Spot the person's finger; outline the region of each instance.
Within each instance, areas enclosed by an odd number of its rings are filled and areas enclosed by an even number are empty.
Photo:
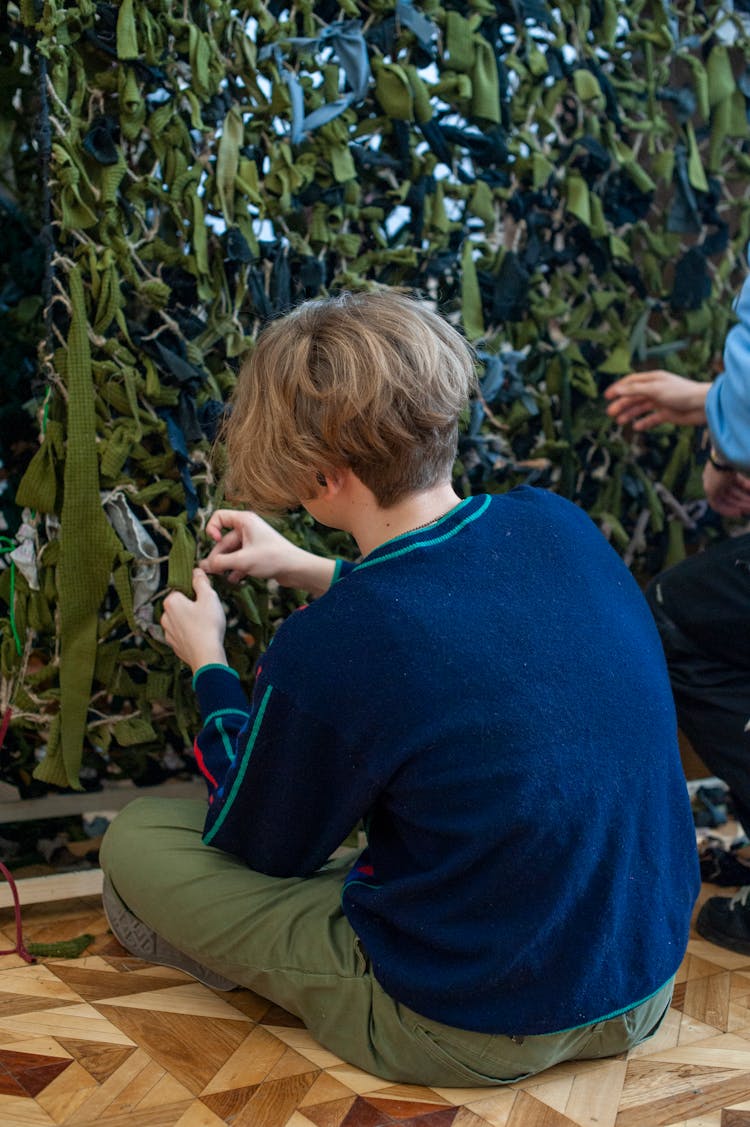
[[[226,565],[223,561],[223,557],[217,557],[216,552],[212,551],[209,555],[198,562],[198,566],[207,574],[220,574],[226,570]]]
[[[235,548],[241,546],[243,539],[241,531],[237,529],[226,530],[214,547],[223,550]]]
[[[242,512],[234,510],[216,510],[211,516],[206,526],[206,533],[212,538],[219,541],[226,530],[234,530],[241,521],[245,514]]]
[[[634,383],[637,379],[637,374],[630,374],[616,381],[604,390],[604,398],[611,399],[620,396],[626,396],[637,393],[634,388]]]
[[[237,530],[231,530],[222,534],[216,539],[216,543],[212,546],[209,557],[218,551],[223,552],[234,550],[242,546],[242,534]]]
[[[632,423],[636,430],[648,429],[657,424],[656,420],[662,421],[662,412],[654,406],[653,402],[647,402],[622,411],[617,417],[616,421],[622,426]]]
[[[190,604],[191,600],[177,590],[173,590],[165,597],[163,605],[164,611],[171,611],[178,614],[183,604]]]
[[[610,399],[621,396],[629,397],[651,393],[661,374],[655,371],[643,373],[632,373],[616,381],[607,388],[604,393],[605,398]]]
[[[638,431],[648,430],[663,423],[671,421],[670,413],[664,410],[655,410],[648,414],[636,420],[633,425],[634,429]]]
[[[609,405],[606,409],[608,414],[615,416],[618,422],[627,422],[650,410],[654,409],[655,405],[652,399],[641,396],[637,398],[625,398]]]
[[[202,568],[203,572],[217,575],[221,575],[231,570],[235,570],[237,563],[236,552],[234,551],[228,553],[220,552],[215,550],[201,563],[207,565]]]
[[[222,519],[222,511],[216,511],[210,517],[205,530],[208,536],[215,540],[220,540],[225,526]]]
[[[192,580],[193,589],[198,600],[204,599],[208,595],[213,593],[213,588],[209,578],[205,571],[198,567],[193,569]]]
[[[231,532],[224,535],[203,560],[199,561],[199,566],[208,573],[219,574],[233,566],[232,559],[235,552],[242,548],[242,536],[237,532]]]

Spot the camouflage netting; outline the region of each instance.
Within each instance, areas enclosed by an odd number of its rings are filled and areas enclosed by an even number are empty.
[[[0,582],[2,645],[0,717],[9,722],[1,773],[15,782],[41,781],[66,786],[93,785],[104,773],[148,780],[180,768],[194,719],[187,676],[161,641],[159,602],[170,585],[186,591],[207,514],[220,489],[208,453],[238,366],[264,321],[298,301],[344,287],[410,286],[429,296],[476,343],[482,391],[467,420],[456,471],[459,491],[503,491],[524,479],[580,502],[643,577],[722,528],[701,503],[698,436],[667,427],[640,440],[609,425],[600,392],[630,367],[665,366],[702,380],[715,374],[748,239],[748,3],[588,0],[447,3],[382,0],[310,3],[210,0],[23,0],[9,4],[0,36],[0,207],[15,263],[0,278],[0,338],[15,415],[0,452],[10,479],[28,464],[14,499],[2,496],[8,527]],[[250,582],[240,592],[223,591],[233,625],[231,659],[243,675],[297,596]],[[285,526],[299,543],[332,552],[342,551],[342,537],[322,536],[305,515],[294,514]],[[32,458],[22,456],[30,419],[42,442]],[[42,339],[40,366],[32,376],[30,333]]]

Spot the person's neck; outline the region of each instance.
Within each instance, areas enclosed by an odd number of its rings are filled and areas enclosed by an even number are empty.
[[[356,541],[363,555],[367,555],[382,544],[391,539],[422,528],[441,519],[459,504],[461,499],[457,496],[450,483],[443,483],[429,489],[411,494],[391,507],[381,508],[369,492],[358,498],[358,503],[352,510],[348,530]]]

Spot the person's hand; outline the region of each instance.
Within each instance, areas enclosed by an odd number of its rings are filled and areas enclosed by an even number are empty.
[[[332,582],[335,564],[333,560],[325,559],[294,545],[255,513],[245,511],[219,510],[211,516],[206,528],[208,535],[216,542],[208,556],[199,563],[200,568],[211,574],[225,574],[229,582],[235,584],[248,577],[260,579],[274,579],[283,586],[299,587],[315,596],[323,594]]]
[[[708,461],[703,472],[703,485],[706,497],[711,507],[720,514],[727,517],[740,517],[750,514],[750,478],[737,471],[719,470]]]
[[[633,422],[634,430],[641,431],[650,429],[662,423],[673,423],[681,425],[698,425],[706,422],[705,401],[710,384],[697,382],[663,370],[655,370],[646,372],[630,374],[610,385],[603,394],[609,401],[606,412],[619,424]]]
[[[203,665],[215,663],[227,664],[223,643],[226,626],[226,617],[221,603],[207,575],[197,567],[193,572],[193,587],[196,598],[192,600],[173,590],[165,599],[161,623],[166,640],[178,657],[195,671]]]
[[[209,555],[198,564],[204,571],[213,574],[225,574],[229,582],[235,584],[247,577],[263,579],[276,578],[289,568],[299,550],[255,513],[245,511],[217,510],[211,517],[206,527],[207,534],[216,542]]]

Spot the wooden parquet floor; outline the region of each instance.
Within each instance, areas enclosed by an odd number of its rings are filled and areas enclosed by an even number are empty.
[[[447,1089],[398,1086],[359,1071],[320,1047],[293,1017],[247,991],[213,992],[178,972],[131,959],[108,933],[98,900],[90,898],[24,908],[26,940],[47,942],[90,932],[97,938],[85,957],[75,960],[47,959],[32,966],[11,955],[0,959],[0,1127],[220,1127],[537,1127],[750,1127],[750,960],[692,937],[672,1008],[657,1036],[625,1057],[560,1065],[529,1081],[498,1089]],[[14,945],[12,912],[0,911],[0,948]],[[704,886],[703,897],[726,891]]]

